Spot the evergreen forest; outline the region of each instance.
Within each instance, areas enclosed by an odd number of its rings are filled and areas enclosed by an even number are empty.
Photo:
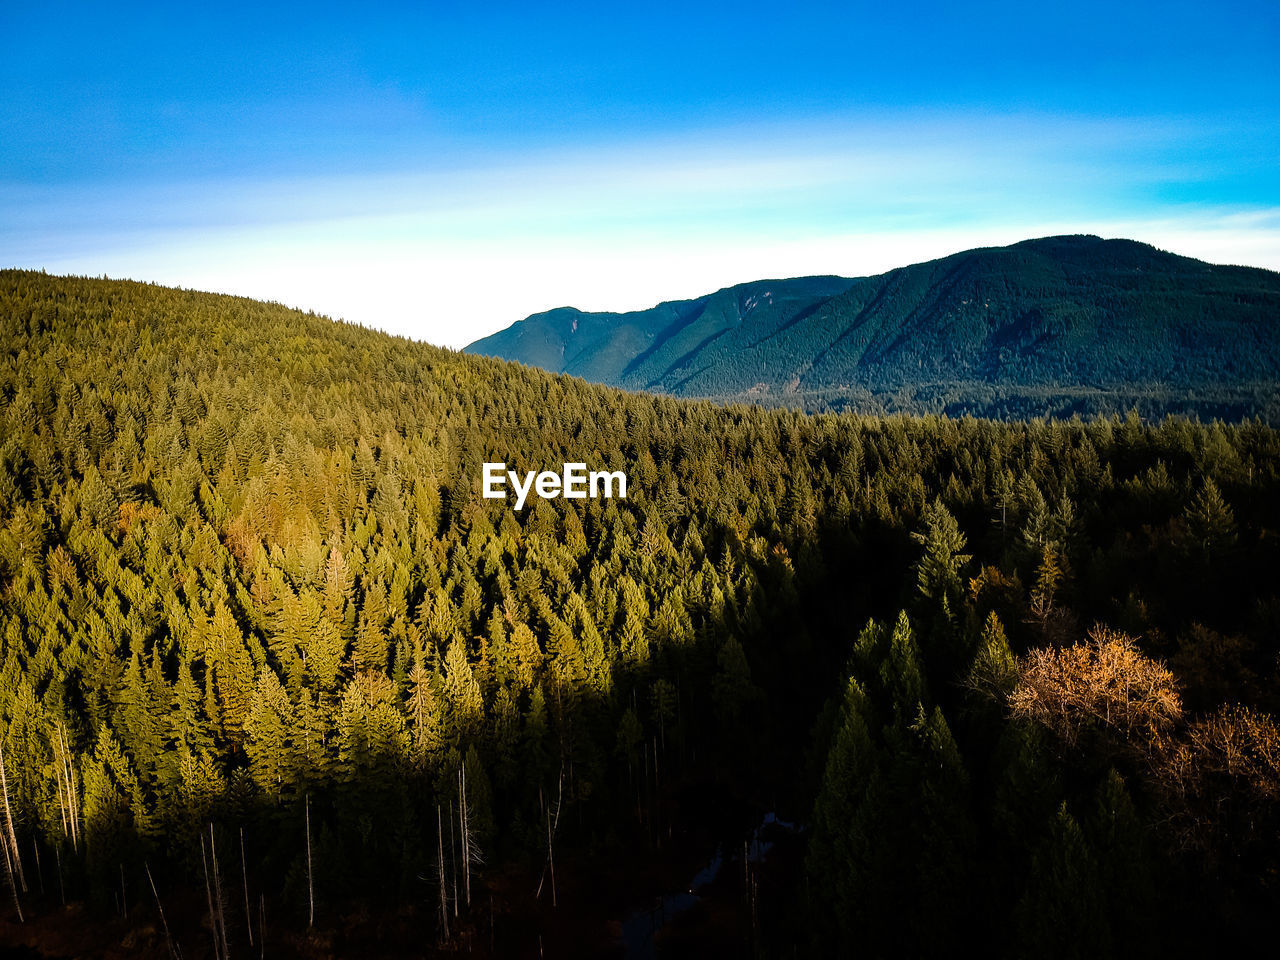
[[[1125,415],[1001,421],[933,415],[822,414],[631,393],[507,361],[449,351],[271,304],[138,283],[1,271],[0,304],[0,942],[31,957],[631,956],[924,957],[972,947],[994,957],[1231,955],[1270,940],[1280,896],[1280,435],[1266,423]],[[576,461],[628,474],[627,499],[531,500],[524,509],[480,496],[482,462],[525,472]],[[717,865],[695,905],[668,920],[666,899],[710,861]]]

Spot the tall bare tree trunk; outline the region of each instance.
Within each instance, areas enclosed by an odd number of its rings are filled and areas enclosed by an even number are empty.
[[[58,737],[57,762],[61,772],[61,781],[64,786],[67,824],[74,850],[78,850],[79,802],[70,755],[69,742],[64,725],[58,725]]]
[[[552,829],[551,824],[550,812],[548,811],[547,825],[548,835],[548,858],[550,873],[553,908],[557,906],[556,883],[555,879]]]
[[[450,813],[451,837],[450,857],[453,862],[453,874],[452,881],[453,887],[452,896],[454,913],[455,919],[458,915],[457,874],[458,873],[457,866],[456,841],[454,831],[453,804],[450,800]]]
[[[32,840],[33,852],[36,865],[39,887],[41,897],[45,893],[43,877],[39,854],[39,846],[38,839],[33,833]]]
[[[253,946],[252,919],[247,882],[247,866],[245,854],[244,837],[243,825],[240,828],[240,846],[242,858],[242,876],[244,896],[246,926],[248,933],[248,941],[250,946]]]
[[[71,793],[71,798],[73,841],[73,847],[77,849],[80,832],[81,807],[78,786],[69,745],[69,740],[64,729],[64,738],[65,742],[64,753],[68,769],[68,781]]]
[[[66,803],[64,796],[62,776],[60,771],[60,767],[55,766],[55,779],[61,822],[65,837],[69,838],[70,834]]]
[[[166,941],[167,950],[171,960],[178,960],[178,955],[173,944],[166,918],[156,885],[148,864],[144,863],[147,877],[155,899]]]
[[[563,794],[564,770],[562,765],[559,782],[555,816],[553,821],[550,809],[546,807],[548,855],[548,861],[543,872],[534,898],[539,900],[549,870],[551,879],[553,906],[556,907],[556,895],[554,871],[553,844],[553,838],[558,826],[558,821],[562,804]]]
[[[2,844],[4,849],[7,878],[12,891],[15,908],[20,922],[25,922],[21,909],[11,856],[7,842]]]
[[[210,856],[213,866],[214,888],[217,910],[217,918],[222,946],[222,952],[223,960],[229,960],[229,947],[227,939],[225,919],[225,899],[221,888],[220,871],[214,841],[213,826],[210,822]]]
[[[473,853],[471,844],[469,814],[466,795],[465,762],[459,769],[460,803],[460,828],[462,843],[463,875],[466,907],[470,908],[470,866]]]
[[[448,903],[446,867],[443,846],[442,814],[441,805],[437,803],[438,843],[438,872],[440,895],[440,910],[443,938],[446,942],[449,938],[448,917]]]
[[[3,793],[6,835],[5,840],[12,852],[12,857],[17,876],[23,893],[28,892],[15,833],[7,786],[7,779],[2,746],[0,748],[0,789]]]
[[[314,894],[309,817],[309,793],[305,799],[305,820],[308,890],[309,898],[309,917],[308,928],[314,927]]]
[[[214,939],[214,952],[215,960],[223,960],[221,950],[217,920],[214,906],[213,891],[209,873],[208,860],[202,834],[201,837],[202,862],[203,866],[211,931]]]

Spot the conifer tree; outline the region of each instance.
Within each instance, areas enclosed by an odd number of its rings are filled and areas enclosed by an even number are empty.
[[[409,755],[414,769],[420,773],[424,773],[442,746],[442,712],[433,689],[434,677],[423,664],[424,654],[420,649],[415,657],[413,666],[409,674],[409,691],[406,706],[410,744]]]
[[[969,673],[968,682],[971,687],[989,697],[1002,700],[1017,682],[1017,664],[1008,643],[1003,627],[995,613],[991,612],[987,617],[979,644],[978,652]]]
[[[1217,486],[1211,478],[1206,477],[1202,488],[1186,511],[1186,519],[1190,544],[1195,554],[1206,561],[1214,560],[1233,546],[1237,537],[1235,520],[1232,510],[1223,498]]]
[[[446,723],[451,742],[465,741],[482,718],[484,707],[479,684],[475,681],[462,639],[455,639],[448,647],[445,658],[443,691],[446,709]]]
[[[293,767],[292,746],[289,739],[295,724],[292,705],[275,672],[268,666],[260,670],[257,684],[245,728],[245,747],[254,781],[266,796],[279,800],[286,786],[292,779]]]
[[[971,560],[971,555],[960,553],[966,547],[966,540],[955,519],[938,498],[924,512],[922,519],[923,531],[912,535],[915,540],[924,546],[924,554],[917,567],[917,584],[922,595],[941,604],[945,598],[955,607],[961,591],[960,569]]]
[[[352,655],[352,666],[356,671],[369,670],[385,671],[387,667],[388,644],[386,630],[388,615],[386,589],[381,580],[376,578],[366,595],[360,614],[356,639]]]

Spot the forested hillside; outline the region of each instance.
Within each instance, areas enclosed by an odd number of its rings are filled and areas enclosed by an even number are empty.
[[[1007,247],[973,250],[852,282],[821,278],[751,283],[696,300],[633,314],[582,314],[567,309],[536,315],[467,348],[604,383],[689,397],[737,399],[816,410],[896,411],[1021,418],[1138,412],[1152,417],[1172,413],[1232,419],[1263,415],[1273,423],[1280,417],[1280,274],[1260,269],[1214,265],[1160,251],[1135,241],[1069,236],[1030,240]]]
[[[1270,934],[1280,862],[1280,677],[1280,435],[1265,425],[1119,419],[1002,423],[965,418],[816,415],[632,394],[498,360],[467,356],[254,301],[131,283],[0,271],[0,839],[6,870],[0,941],[55,955],[178,956],[623,955],[629,911],[666,891],[645,880],[718,855],[724,870],[686,926],[657,936],[674,955],[931,955],[972,942],[997,957],[1233,953]],[[629,475],[628,499],[532,501],[524,510],[480,496],[481,463],[495,459],[523,472],[579,461]],[[777,827],[769,856],[743,855],[763,818]]]
[[[591,381],[637,389],[659,389],[678,394],[682,369],[704,355],[718,356],[716,343],[746,323],[759,340],[795,322],[856,282],[840,277],[807,277],[784,280],[763,280],[727,288],[693,300],[664,302],[648,310],[631,313],[585,312],[572,307],[563,307],[533,315],[467,347],[467,352],[515,360],[557,373],[568,373]]]

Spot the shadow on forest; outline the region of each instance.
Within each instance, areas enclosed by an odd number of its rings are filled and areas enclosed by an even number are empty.
[[[546,683],[547,725],[541,737],[522,737],[513,769],[503,769],[481,737],[443,747],[433,768],[418,773],[373,752],[344,779],[321,782],[301,776],[284,785],[280,802],[266,802],[249,780],[242,751],[221,794],[204,798],[200,821],[153,825],[144,834],[122,820],[84,825],[98,852],[86,858],[65,847],[40,846],[44,894],[24,896],[24,905],[46,923],[66,914],[61,901],[87,904],[66,929],[132,943],[140,955],[222,956],[270,945],[274,951],[310,956],[421,949],[423,944],[530,957],[554,944],[557,953],[584,956],[620,948],[616,923],[637,905],[683,882],[720,847],[735,848],[769,810],[806,819],[820,769],[807,755],[817,714],[839,687],[853,632],[871,616],[886,617],[905,601],[899,570],[908,568],[917,550],[902,529],[867,521],[857,530],[819,524],[799,549],[794,563],[765,566],[752,591],[717,620],[700,623],[691,643],[656,648],[647,668],[628,667],[615,658],[610,695],[593,697]],[[628,707],[648,710],[658,681],[668,682],[676,700],[629,756],[617,746],[617,716]],[[469,909],[462,884],[459,771],[473,771],[470,822],[483,862],[474,864]],[[730,636],[741,645],[748,673],[727,678],[723,647]],[[558,894],[554,909],[547,832],[550,826]],[[444,859],[446,940],[442,930],[440,864]],[[46,867],[57,862],[56,884]]]

